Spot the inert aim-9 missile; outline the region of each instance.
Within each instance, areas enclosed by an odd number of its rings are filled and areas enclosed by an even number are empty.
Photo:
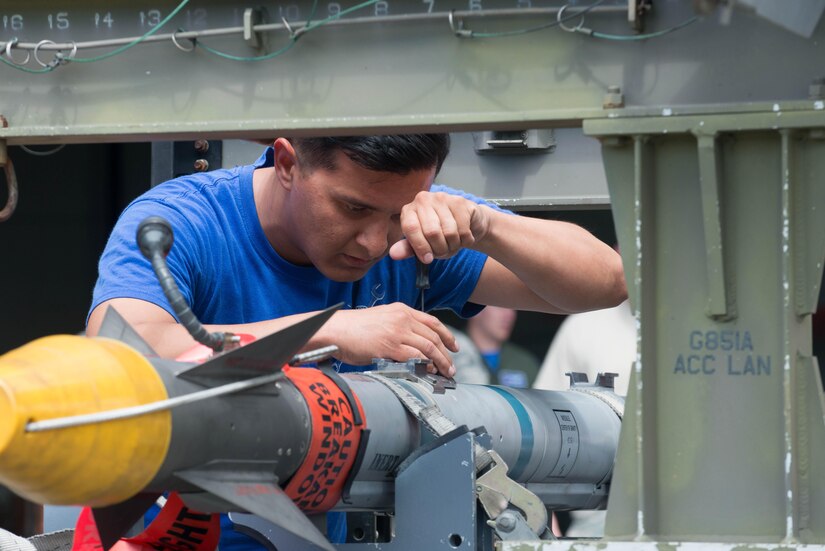
[[[393,378],[394,386],[383,383],[386,374],[338,374],[317,369],[281,367],[332,314],[333,308],[270,336],[197,364],[160,359],[111,308],[99,337],[55,336],[39,339],[0,357],[0,482],[27,499],[44,504],[79,504],[92,506],[104,547],[112,546],[162,492],[176,490],[189,507],[204,512],[249,511],[328,550],[331,545],[302,513],[318,513],[333,509],[387,511],[393,509],[393,476],[400,463],[433,437],[398,397],[399,387],[458,426],[483,427],[493,450],[510,466],[509,477],[527,486],[552,508],[597,508],[604,504],[618,440],[620,419],[611,403],[587,393],[521,390],[471,385],[437,388],[422,378]]]

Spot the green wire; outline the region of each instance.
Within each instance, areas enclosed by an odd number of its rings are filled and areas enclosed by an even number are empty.
[[[311,12],[304,26],[298,32],[291,34],[289,43],[280,49],[265,55],[249,57],[237,56],[216,50],[194,39],[193,44],[216,56],[235,61],[246,61],[251,62],[267,60],[283,54],[293,47],[301,35],[353,12],[375,4],[382,0],[367,0],[314,23],[311,21],[317,9],[318,0],[314,0]],[[190,0],[182,0],[176,8],[157,25],[141,36],[129,43],[105,54],[89,58],[63,58],[63,62],[77,62],[82,63],[95,62],[115,56],[140,43],[157,32],[175,16],[188,4]],[[547,24],[520,30],[495,33],[478,33],[468,30],[467,38],[489,38],[521,35],[557,26],[567,21],[580,17],[605,1],[599,0],[574,14]],[[660,37],[680,29],[697,21],[700,16],[695,16],[677,25],[661,31],[639,35],[615,35],[592,31],[583,33],[595,38],[618,41],[637,41]],[[0,62],[20,71],[35,74],[44,74],[52,71],[60,64],[51,64],[41,69],[30,69],[17,64],[0,56]]]
[[[202,47],[206,51],[216,56],[235,61],[244,61],[248,62],[255,61],[261,61],[273,58],[283,54],[294,46],[300,36],[291,36],[288,44],[280,49],[265,55],[249,57],[237,56],[220,51],[206,45],[201,42],[193,41],[193,45]],[[308,25],[317,10],[318,0],[314,0],[310,14],[307,20]]]
[[[382,0],[367,0],[361,3],[341,11],[334,15],[314,23],[309,22],[314,15],[317,5],[317,0],[315,0],[310,16],[305,25],[290,37],[290,42],[282,48],[274,52],[260,56],[248,57],[238,56],[219,51],[206,45],[199,41],[195,44],[211,54],[227,59],[235,61],[254,62],[271,59],[280,55],[292,48],[299,38],[305,33],[315,29],[352,12],[377,3]]]
[[[469,31],[468,38],[491,38],[521,35],[557,26],[568,21],[582,16],[605,1],[606,0],[598,0],[598,1],[569,16],[564,17],[560,20],[530,28],[512,31],[494,32],[479,32]]]
[[[695,22],[701,18],[699,16],[695,16],[679,24],[665,30],[639,35],[613,35],[594,31],[588,34],[596,38],[618,41],[636,41],[659,37],[671,33]]]
[[[129,43],[105,54],[89,58],[67,58],[67,61],[85,63],[94,62],[112,57],[119,54],[128,49],[140,43],[150,36],[154,34],[158,31],[176,15],[177,15],[184,6],[188,4],[189,0],[182,0],[180,4],[165,18],[157,25],[140,37]]]
[[[305,26],[310,25],[311,22],[315,15],[318,4],[318,0],[314,0],[310,14],[307,18],[305,25]]]
[[[614,35],[591,30],[585,31],[584,29],[575,31],[595,38],[618,41],[637,41],[660,37],[680,29],[693,23],[700,19],[700,16],[695,16],[685,21],[665,30],[639,35]],[[600,0],[576,13],[554,22],[534,27],[512,31],[493,33],[479,33],[472,31],[468,31],[467,38],[491,38],[521,35],[557,26],[562,23],[576,18],[583,15],[605,1]]]
[[[285,46],[278,50],[264,55],[252,57],[245,57],[232,55],[212,48],[199,41],[194,44],[199,47],[212,54],[225,59],[248,62],[261,61],[273,58],[282,54],[289,50],[297,41],[297,39],[291,37],[289,43]]]
[[[300,30],[300,34],[292,35],[288,44],[278,50],[265,55],[250,57],[238,56],[219,51],[204,44],[200,41],[194,40],[193,44],[216,56],[235,61],[263,61],[279,56],[291,49],[303,33],[307,32],[359,9],[375,4],[382,0],[368,0],[315,23],[311,22],[317,10],[318,0],[314,0],[311,12],[304,27]],[[141,36],[129,43],[105,54],[88,58],[64,58],[65,62],[91,63],[112,57],[125,51],[140,43],[160,30],[188,4],[190,0],[183,0],[176,8],[157,25]],[[41,74],[53,71],[57,65],[50,65],[41,69],[30,69],[14,63],[0,56],[0,61],[11,67],[28,73]]]
[[[24,72],[36,74],[42,74],[50,72],[55,69],[56,65],[49,65],[40,69],[31,69],[15,63],[11,61],[0,55],[0,61],[13,68]]]
[[[182,0],[180,4],[165,18],[157,25],[144,34],[128,44],[102,55],[89,58],[63,58],[62,62],[78,62],[82,63],[93,62],[105,59],[121,53],[126,50],[138,44],[161,29],[166,23],[179,13],[182,8],[190,1],[188,0]],[[35,74],[43,74],[53,71],[59,64],[49,65],[40,69],[30,69],[14,63],[0,56],[0,61],[11,67],[24,72]]]

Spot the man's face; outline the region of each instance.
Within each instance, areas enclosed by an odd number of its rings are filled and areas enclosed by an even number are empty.
[[[403,175],[366,170],[353,162],[344,154],[338,151],[336,159],[336,169],[332,171],[319,168],[310,171],[298,169],[289,193],[290,241],[296,246],[289,260],[299,264],[312,264],[327,277],[335,281],[354,281],[362,278],[373,265],[387,254],[390,246],[402,238],[400,215],[402,207],[413,200],[416,194],[429,189],[435,176],[435,168],[413,172]]]

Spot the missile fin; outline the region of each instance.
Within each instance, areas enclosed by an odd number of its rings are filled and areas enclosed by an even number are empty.
[[[278,372],[304,345],[310,338],[342,305],[338,304],[300,322],[241,347],[217,356],[203,363],[176,373],[180,377],[209,386],[213,386],[230,381],[240,380]]]
[[[106,311],[105,315],[97,336],[118,340],[130,346],[138,351],[145,356],[157,356],[156,352],[150,346],[119,313],[114,307],[109,306]]]
[[[103,548],[107,550],[114,546],[120,538],[124,536],[157,499],[161,495],[158,493],[141,493],[125,501],[114,505],[91,509]]]
[[[263,518],[280,528],[305,540],[327,551],[335,551],[328,540],[284,492],[280,487],[276,476],[270,471],[248,471],[244,472],[212,469],[205,470],[191,469],[175,473],[178,477],[239,507],[243,510]]]

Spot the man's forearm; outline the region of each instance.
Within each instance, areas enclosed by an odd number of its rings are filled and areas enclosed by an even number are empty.
[[[512,216],[490,210],[490,222],[487,233],[474,248],[496,260],[515,274],[532,292],[557,310],[563,312],[577,312],[615,306],[627,297],[627,292],[620,256],[610,247],[582,228],[565,222],[538,219],[521,216]]]
[[[364,309],[340,310],[332,315],[299,351],[303,352],[333,345],[340,347],[335,359],[354,365],[368,365],[374,357],[383,357],[404,362],[410,358],[431,358],[437,371],[449,376],[453,375],[451,352],[457,351],[454,337],[447,327],[435,317],[400,303],[392,303]],[[99,304],[90,315],[87,330],[89,336],[97,336],[108,308],[114,307],[162,358],[175,358],[195,346],[196,342],[180,324],[165,310],[154,304],[139,299],[119,298]],[[205,325],[207,331],[249,334],[260,339],[319,313],[315,311],[251,323],[239,324]]]
[[[155,351],[161,357],[173,359],[197,345],[184,326],[178,323],[139,322],[134,324],[134,328]],[[249,334],[259,339],[296,323],[314,314],[314,312],[288,316],[259,322],[242,324],[205,325],[206,330],[210,332],[228,332],[238,334]],[[318,348],[322,345],[313,342],[314,336],[301,351]]]

